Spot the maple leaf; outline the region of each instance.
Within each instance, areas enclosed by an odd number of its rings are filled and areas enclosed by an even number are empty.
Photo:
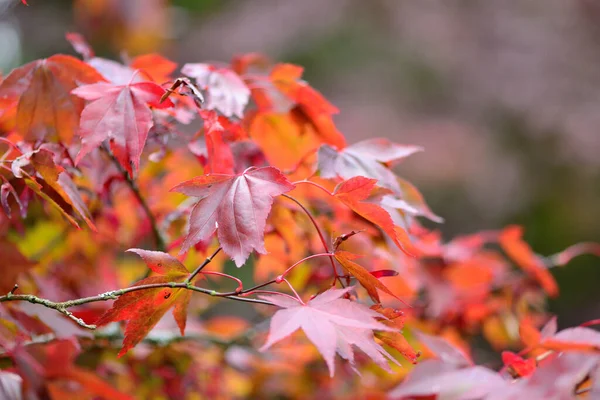
[[[198,85],[207,91],[206,108],[210,110],[214,108],[227,117],[236,116],[241,119],[243,115],[244,108],[248,103],[250,95],[250,91],[243,80],[233,71],[227,68],[218,68],[210,64],[198,63],[188,63],[182,67],[181,72],[186,75],[195,79]]]
[[[342,289],[331,289],[318,295],[307,303],[303,304],[296,300],[281,296],[259,296],[284,309],[276,311],[272,318],[268,338],[261,351],[266,350],[274,344],[287,337],[297,330],[302,329],[308,338],[317,348],[324,358],[329,369],[330,376],[334,376],[335,366],[334,359],[336,352],[354,367],[354,356],[352,345],[356,346],[376,362],[381,367],[389,371],[389,367],[386,358],[396,363],[395,359],[374,341],[373,330],[386,331],[396,331],[376,320],[382,315],[361,304],[342,298],[346,293],[353,290],[353,286]]]
[[[271,208],[273,198],[291,190],[295,187],[279,170],[273,167],[256,168],[252,167],[238,175],[216,174],[207,174],[182,183],[170,190],[201,198],[191,212],[189,231],[181,249],[181,253],[185,252],[191,246],[211,236],[218,227],[218,239],[225,253],[233,259],[238,267],[244,264],[253,249],[262,254],[266,253],[264,246],[264,233],[267,217]]]
[[[357,255],[344,251],[338,251],[335,252],[334,257],[347,273],[355,277],[366,290],[371,298],[378,303],[381,303],[377,289],[378,289],[400,300],[396,295],[392,292],[376,277],[360,265],[352,261],[358,257]]]
[[[104,140],[108,138],[112,150],[120,164],[133,176],[139,167],[140,158],[147,138],[148,132],[153,125],[152,112],[148,105],[158,108],[166,108],[174,105],[169,99],[162,102],[159,101],[165,92],[163,88],[152,82],[147,81],[122,85],[115,85],[108,83],[99,83],[81,86],[71,92],[76,95],[91,102],[82,110],[79,134],[82,138],[82,146],[76,160],[76,164],[86,155],[99,146]]]
[[[173,315],[183,336],[186,323],[187,308],[191,295],[190,290],[165,287],[161,288],[140,290],[124,294],[115,301],[111,309],[104,313],[96,323],[99,326],[105,325],[111,322],[126,321],[125,335],[122,348],[118,355],[120,357],[142,340],[173,305]],[[175,258],[166,253],[139,249],[130,249],[127,251],[137,253],[152,271],[158,274],[138,281],[132,286],[173,282],[183,282],[189,275],[188,270]]]
[[[325,144],[318,149],[318,162],[317,167],[321,176],[326,179],[340,177],[344,179],[350,179],[357,176],[361,176],[376,179],[379,185],[389,189],[398,194],[402,192],[395,175],[385,164],[392,164],[423,150],[420,146],[400,145],[383,138],[373,138],[356,143],[339,151],[333,147]]]
[[[361,176],[357,176],[341,183],[335,188],[334,195],[335,197],[359,215],[377,226],[385,232],[399,248],[409,255],[414,255],[418,254],[418,250],[413,246],[407,233],[400,227],[395,225],[389,213],[383,208],[377,204],[366,202],[365,201],[374,190],[377,183],[377,179],[371,179]]]
[[[65,202],[73,207],[93,231],[97,230],[92,220],[86,205],[80,195],[76,185],[64,168],[54,162],[54,154],[50,150],[44,149],[38,149],[18,157],[13,163],[13,172],[16,177],[23,177],[21,169],[26,163],[30,163],[36,171],[51,188],[62,197]],[[29,178],[25,178],[26,184],[38,194],[47,200],[54,206],[58,208],[75,226],[80,227],[67,213],[62,207],[50,199],[46,194],[42,192],[42,186]]]
[[[4,238],[0,238],[0,269],[2,273],[0,277],[0,293],[5,294],[11,290],[17,282],[18,277],[23,273],[31,269],[35,264],[35,263],[26,258],[13,243]]]
[[[499,238],[499,242],[502,248],[512,260],[530,276],[539,282],[542,287],[550,297],[556,297],[558,294],[558,286],[554,278],[547,268],[541,257],[534,253],[529,245],[522,240],[523,232],[523,228],[519,226],[513,225],[504,229]]]
[[[63,55],[55,55],[46,59],[36,60],[14,70],[0,83],[0,101],[11,106],[16,106],[16,129],[27,141],[35,141],[43,139],[49,136],[57,136],[63,143],[70,143],[72,138],[78,127],[80,114],[84,105],[84,101],[70,93],[80,84],[90,84],[104,79],[94,68],[71,56]]]

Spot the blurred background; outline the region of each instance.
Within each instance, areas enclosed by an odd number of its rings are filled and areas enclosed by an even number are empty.
[[[0,0],[0,69],[3,74],[28,61],[61,52],[75,54],[63,36],[70,30],[84,34],[100,56],[116,58],[157,51],[178,62],[229,61],[234,54],[260,51],[274,60],[297,63],[305,67],[305,78],[342,110],[335,120],[350,142],[383,135],[397,142],[424,146],[426,151],[399,165],[399,173],[420,187],[432,209],[447,220],[439,228],[446,237],[517,223],[526,226],[526,239],[538,253],[549,255],[579,241],[600,241],[600,2],[593,0],[479,0],[300,0],[29,0],[29,8],[15,0]],[[600,317],[600,260],[584,255],[555,273],[561,286],[561,298],[551,303],[552,311],[558,313],[561,327]]]

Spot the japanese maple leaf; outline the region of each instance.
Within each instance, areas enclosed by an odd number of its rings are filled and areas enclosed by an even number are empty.
[[[170,190],[201,198],[191,212],[189,231],[181,249],[182,253],[198,242],[208,238],[218,229],[218,239],[225,253],[233,259],[239,268],[244,263],[253,249],[265,255],[264,236],[266,220],[271,208],[273,198],[291,190],[295,187],[279,170],[273,167],[256,168],[252,167],[238,175],[216,174],[207,174],[182,183]]]
[[[122,85],[115,85],[108,83],[100,83],[82,86],[71,92],[84,99],[93,101],[84,108],[81,114],[81,120],[79,133],[82,138],[82,145],[76,160],[76,164],[86,155],[99,146],[105,139],[109,139],[110,146],[120,164],[133,176],[133,171],[137,171],[148,133],[153,124],[152,112],[148,105],[158,108],[170,107],[174,104],[168,99],[161,103],[160,100],[165,91],[162,87],[152,82],[147,81]]]
[[[218,68],[210,64],[196,63],[188,63],[182,67],[181,72],[186,75],[195,79],[198,86],[207,91],[206,108],[210,110],[213,109],[217,110],[227,117],[236,116],[241,119],[243,115],[244,108],[248,103],[250,95],[250,91],[243,80],[233,71],[227,68]]]
[[[161,288],[139,290],[123,294],[115,301],[111,309],[104,313],[96,323],[99,326],[118,321],[126,321],[125,335],[122,348],[119,353],[119,358],[143,339],[169,309],[173,307],[173,315],[183,336],[186,324],[187,308],[191,295],[190,290],[166,287]],[[149,277],[136,282],[134,286],[184,281],[189,275],[188,271],[178,260],[166,253],[136,249],[127,250],[140,255],[149,268],[158,275]]]
[[[317,296],[305,304],[290,298],[281,296],[259,296],[283,308],[276,312],[272,318],[267,342],[262,346],[261,351],[266,350],[274,344],[287,337],[297,330],[302,329],[310,341],[315,345],[326,361],[331,376],[334,376],[335,366],[334,359],[336,352],[354,366],[354,356],[352,345],[356,346],[383,368],[389,370],[386,358],[396,363],[398,362],[379,345],[374,341],[373,330],[386,331],[397,331],[376,320],[382,315],[362,304],[341,298],[354,287],[348,287],[343,289],[331,289]]]
[[[350,179],[357,176],[362,176],[378,180],[380,186],[387,188],[400,195],[402,192],[395,175],[385,164],[392,164],[424,149],[418,146],[396,144],[384,138],[373,138],[356,143],[339,151],[333,147],[325,144],[318,149],[318,169],[321,176],[326,179],[340,177],[344,179]]]
[[[337,186],[334,192],[335,197],[359,215],[382,229],[400,249],[410,255],[414,255],[418,253],[412,244],[408,235],[401,227],[395,225],[389,213],[378,204],[366,202],[366,201],[375,188],[377,183],[377,179],[371,179],[361,176],[357,176],[341,183]]]
[[[335,252],[334,257],[347,273],[355,277],[367,291],[371,298],[378,303],[381,303],[377,289],[380,290],[398,299],[398,297],[392,292],[376,277],[363,267],[351,260],[358,258],[357,255],[344,251],[338,251]]]
[[[104,79],[93,67],[73,57],[65,55],[55,55],[46,59],[36,60],[14,70],[0,83],[0,102],[5,106],[16,107],[16,129],[27,141],[35,141],[43,139],[49,136],[57,136],[63,143],[70,143],[74,133],[78,130],[79,117],[84,105],[83,100],[71,94],[72,90],[83,84],[90,84]]]

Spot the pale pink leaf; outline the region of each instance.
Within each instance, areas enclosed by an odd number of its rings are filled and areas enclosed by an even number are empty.
[[[201,198],[191,212],[189,231],[181,249],[182,253],[198,242],[207,239],[217,230],[218,238],[223,249],[235,262],[238,267],[244,264],[253,249],[262,254],[266,253],[264,246],[264,232],[267,218],[273,202],[273,198],[293,189],[294,185],[277,169],[273,167],[256,168],[252,167],[237,175],[211,174],[203,175],[182,183],[170,190]]]
[[[336,352],[354,367],[354,354],[352,346],[358,347],[384,369],[389,370],[387,359],[396,363],[395,359],[374,341],[373,330],[392,331],[396,330],[385,325],[377,320],[382,315],[361,304],[342,298],[347,293],[354,288],[350,287],[343,289],[331,289],[319,295],[304,305],[299,302],[289,301],[280,301],[279,296],[262,296],[260,297],[284,307],[275,313],[271,321],[269,335],[266,344],[261,348],[262,352],[299,329],[302,329],[308,338],[317,348],[324,358],[332,377],[335,370],[335,363],[334,359]]]

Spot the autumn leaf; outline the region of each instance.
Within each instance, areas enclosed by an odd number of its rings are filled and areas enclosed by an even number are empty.
[[[0,237],[0,269],[2,273],[0,276],[0,293],[3,295],[12,290],[20,275],[30,270],[35,264],[35,263],[26,258],[12,242],[8,241],[8,239]]]
[[[343,268],[345,272],[355,277],[361,285],[365,288],[372,299],[378,303],[381,303],[379,296],[377,289],[378,289],[400,300],[397,296],[386,287],[381,281],[360,265],[352,261],[352,260],[357,258],[358,256],[348,252],[339,250],[335,252],[334,257]]]
[[[502,248],[512,260],[530,276],[538,282],[550,297],[556,297],[559,291],[558,286],[554,278],[547,268],[540,256],[534,253],[528,244],[522,240],[523,231],[522,227],[513,225],[506,228],[500,233],[499,241]]]
[[[208,238],[217,230],[219,241],[225,253],[233,259],[238,267],[244,264],[250,253],[254,250],[262,254],[266,253],[264,246],[264,233],[267,217],[271,208],[273,198],[295,188],[280,171],[273,167],[256,168],[252,167],[241,174],[236,175],[214,174],[207,174],[179,184],[171,190],[195,197],[201,198],[193,209],[190,218],[190,229],[181,249],[182,253],[198,242]]]
[[[310,130],[304,131],[295,118],[289,113],[267,112],[260,112],[253,117],[249,129],[249,133],[254,142],[260,147],[271,165],[275,166],[282,169],[289,169],[294,167],[308,154],[313,153],[320,143],[318,139]]]
[[[318,152],[318,168],[321,177],[328,179],[339,177],[346,180],[360,176],[376,179],[379,185],[389,189],[397,194],[401,194],[401,189],[393,172],[386,165],[391,165],[411,155],[423,150],[420,146],[402,145],[396,144],[384,138],[375,138],[359,142],[340,150],[328,145],[322,145]]]
[[[55,164],[53,158],[53,153],[48,150],[40,149],[29,154],[29,160],[36,171],[52,189],[53,189],[70,205],[75,209],[93,231],[97,230],[92,220],[86,205],[80,195],[76,185],[66,171],[60,166]]]
[[[63,142],[69,144],[78,128],[80,115],[84,105],[83,100],[71,94],[72,90],[83,84],[89,84],[102,80],[102,76],[93,68],[85,63],[73,57],[65,55],[55,55],[46,59],[34,61],[12,71],[0,84],[0,102],[16,107],[16,129],[27,141],[35,141],[50,137],[57,137]]]
[[[170,80],[173,72],[177,67],[176,63],[156,53],[151,53],[138,56],[133,59],[130,64],[129,67],[135,70],[144,70],[152,79],[155,83],[161,84]]]
[[[111,322],[126,321],[125,335],[122,348],[119,353],[119,358],[143,339],[169,309],[173,306],[173,315],[183,336],[186,323],[187,308],[191,295],[190,290],[165,287],[161,288],[139,290],[123,294],[114,303],[111,309],[101,316],[96,323],[99,326],[105,325]],[[129,249],[128,251],[138,254],[145,262],[150,269],[158,275],[149,277],[136,282],[133,286],[174,282],[182,282],[189,276],[189,272],[178,260],[166,253],[137,249]]]
[[[414,350],[412,346],[405,337],[401,331],[404,326],[404,318],[402,318],[404,314],[402,311],[390,308],[384,308],[379,303],[370,307],[372,310],[376,311],[382,315],[382,317],[377,319],[385,325],[391,328],[396,328],[392,331],[375,331],[374,336],[382,342],[396,350],[412,363],[416,364],[421,353]]]
[[[378,204],[366,202],[371,193],[375,188],[377,180],[359,176],[357,176],[341,183],[337,186],[334,192],[334,196],[343,203],[359,215],[377,226],[385,232],[399,248],[409,255],[417,255],[418,251],[411,242],[407,233],[400,227],[395,225],[389,213]]]
[[[243,80],[234,72],[227,68],[219,68],[209,64],[195,63],[188,63],[182,67],[181,72],[190,77],[194,78],[199,87],[207,91],[206,108],[210,110],[214,109],[229,117],[235,116],[241,119],[243,116],[244,109],[248,103],[250,95],[250,91]]]
[[[354,356],[352,345],[356,346],[360,349],[384,369],[389,371],[389,366],[386,358],[393,362],[398,363],[389,353],[374,341],[373,330],[388,331],[396,330],[376,321],[382,315],[361,304],[342,298],[347,293],[354,287],[349,287],[342,289],[331,289],[318,295],[307,303],[303,304],[293,299],[281,296],[259,296],[283,309],[277,311],[272,318],[267,342],[262,346],[261,351],[268,349],[274,344],[287,337],[297,330],[302,329],[308,338],[317,348],[324,358],[330,371],[330,376],[334,376],[335,366],[334,359],[336,352],[354,367]]]
[[[311,87],[304,81],[300,79],[304,68],[291,64],[279,64],[274,66],[270,74],[271,81],[275,87],[290,99],[296,103],[296,107],[293,107],[291,111],[296,117],[311,125],[318,134],[322,142],[336,147],[341,149],[347,145],[344,137],[336,128],[332,118],[332,114],[336,114],[340,111],[320,94],[320,93]]]
[[[80,162],[83,157],[99,146],[105,139],[109,140],[110,147],[121,165],[133,176],[138,169],[141,155],[145,144],[148,133],[153,124],[152,112],[148,105],[157,108],[166,108],[174,105],[169,99],[162,102],[159,101],[165,92],[163,88],[152,82],[147,81],[122,85],[115,85],[108,83],[100,83],[82,86],[76,89],[72,93],[91,102],[86,106],[81,114],[81,120],[79,133],[82,138],[82,146],[76,159],[76,163]]]

